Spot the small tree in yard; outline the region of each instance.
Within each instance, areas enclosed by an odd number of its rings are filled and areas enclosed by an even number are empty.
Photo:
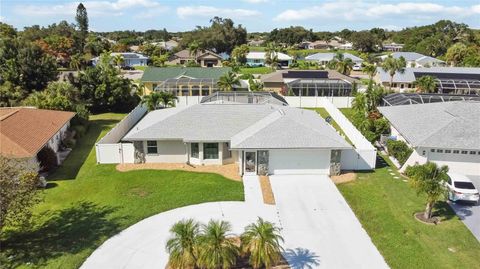
[[[6,226],[19,226],[27,223],[31,215],[30,209],[41,200],[40,196],[38,195],[37,186],[39,178],[37,173],[38,169],[38,164],[20,159],[13,159],[2,156],[0,156],[0,234]]]
[[[219,268],[230,268],[236,263],[237,257],[239,254],[239,248],[235,243],[235,239],[230,233],[232,228],[230,223],[223,221],[218,221],[210,220],[208,224],[203,226],[202,233],[199,237],[199,254],[198,265],[202,268],[212,269]]]
[[[416,165],[407,167],[405,174],[411,179],[411,184],[416,190],[418,194],[424,193],[427,197],[427,201],[426,208],[424,214],[424,218],[427,220],[431,219],[432,215],[432,211],[435,203],[445,196],[446,192],[444,185],[448,178],[447,172],[449,171],[447,166],[438,167],[435,163],[427,162],[426,164],[420,165],[416,164]]]
[[[169,266],[173,268],[183,268],[194,267],[197,265],[198,257],[198,243],[200,228],[200,224],[191,219],[180,221],[174,224],[170,230],[172,236],[167,242],[166,246],[167,250],[170,255],[169,262]]]

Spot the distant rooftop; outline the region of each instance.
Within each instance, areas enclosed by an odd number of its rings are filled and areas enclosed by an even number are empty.
[[[315,61],[330,61],[338,54],[336,53],[332,53],[328,52],[330,53],[317,53],[310,55],[305,58],[306,60]],[[361,62],[364,60],[362,59],[349,53],[342,53],[345,58],[348,58],[355,62]]]
[[[196,67],[147,67],[141,79],[142,82],[155,82],[164,81],[168,79],[184,77],[196,79],[219,79],[223,75],[231,71],[231,67],[216,67],[212,68]]]
[[[221,104],[222,103],[226,103],[231,104],[235,103],[242,104],[273,104],[283,106],[288,106],[287,101],[281,96],[273,92],[257,92],[243,91],[225,92],[219,91],[207,96],[202,98],[201,103],[208,103],[213,102]]]

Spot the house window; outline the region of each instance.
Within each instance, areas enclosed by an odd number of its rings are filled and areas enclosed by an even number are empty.
[[[459,150],[453,150],[454,155],[455,154],[459,154]]]
[[[204,155],[204,159],[217,159],[219,158],[219,154],[218,143],[204,143],[203,145]]]
[[[152,90],[155,90],[157,88],[158,84],[154,83],[152,85]]]
[[[431,152],[435,152],[435,149],[431,149]]]
[[[443,153],[443,150],[441,149],[437,149],[437,151],[435,152],[439,153]]]
[[[475,155],[476,153],[476,151],[470,151],[470,154]]]
[[[426,152],[424,149],[422,152],[423,157],[424,155],[425,157]]]
[[[147,153],[150,154],[156,154],[158,153],[157,142],[158,141],[147,141]]]
[[[445,150],[445,153],[451,153],[451,150]]]
[[[469,152],[467,151],[461,151],[461,154],[467,154]]]
[[[191,157],[194,158],[199,158],[199,143],[191,143]]]

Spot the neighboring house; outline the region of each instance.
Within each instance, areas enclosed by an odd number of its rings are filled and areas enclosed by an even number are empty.
[[[456,67],[441,67],[419,68],[406,67],[402,72],[396,72],[393,78],[392,88],[400,92],[415,90],[415,81],[423,76],[433,76],[437,81],[437,91],[441,93],[466,94],[480,94],[480,68]],[[391,76],[380,67],[378,67],[377,72],[374,78],[376,82],[386,87],[389,87]]]
[[[62,148],[61,145],[62,141],[65,137],[66,132],[70,124],[70,120],[74,117],[75,113],[71,112],[38,109],[29,107],[12,107],[10,108],[0,108],[0,152],[2,156],[6,156],[14,158],[21,158],[33,160],[37,160],[37,154],[45,147],[50,147],[58,155]]]
[[[110,54],[112,57],[116,55],[122,55],[122,56],[124,60],[122,64],[122,66],[131,66],[129,67],[138,66],[146,66],[148,63],[149,57],[143,55],[138,53],[127,52],[123,52],[121,53],[112,53]],[[97,64],[100,59],[99,55],[98,57],[91,59],[91,61],[94,66],[97,65]]]
[[[423,164],[428,161],[434,162],[440,165],[447,165],[452,172],[469,175],[480,175],[480,102],[467,101],[463,102],[451,102],[379,107],[380,112],[386,117],[391,124],[391,133],[393,139],[404,141],[415,150],[402,167],[402,171],[408,166],[416,163]]]
[[[271,174],[330,174],[331,167],[339,167],[342,150],[354,150],[331,126],[314,111],[300,109],[272,103],[258,103],[208,102],[181,108],[171,108],[151,111],[123,137],[122,142],[133,142],[135,163],[185,163],[195,165],[220,165],[238,163],[240,175]]]
[[[168,63],[171,64],[182,65],[186,65],[189,61],[193,61],[202,67],[222,67],[222,60],[223,60],[222,56],[208,50],[199,50],[196,55],[192,55],[188,49],[185,49],[174,54],[170,59]]]
[[[381,59],[384,60],[390,55],[394,58],[397,59],[401,57],[405,59],[407,68],[408,67],[415,67],[419,68],[424,67],[438,67],[445,66],[445,62],[441,60],[415,52],[396,52],[389,54],[380,56]]]
[[[261,80],[264,85],[264,90],[273,92],[284,95],[305,96],[350,96],[353,82],[360,83],[357,79],[347,76],[333,70],[282,70],[261,76]]]
[[[249,40],[247,44],[249,46],[258,47],[263,45],[265,41],[263,40]]]
[[[338,47],[338,49],[345,50],[352,50],[353,48],[353,44],[349,42],[341,44]]]
[[[193,67],[178,67],[166,67],[162,68],[158,67],[147,67],[145,70],[141,79],[141,83],[145,86],[145,94],[150,94],[154,89],[173,92],[177,96],[206,96],[218,90],[217,83],[220,77],[232,70],[228,67],[211,68]]]
[[[249,52],[246,57],[246,64],[253,67],[256,66],[268,66],[265,62],[266,58],[266,52]],[[283,67],[288,67],[292,62],[293,58],[290,56],[286,54],[279,52],[277,53],[276,53],[278,60],[278,64]]]
[[[384,43],[382,47],[384,51],[397,52],[403,51],[402,50],[405,44],[397,44],[393,42],[391,43],[387,43],[385,45]]]
[[[152,42],[149,44],[156,46],[158,46],[169,51],[170,51],[178,47],[178,42],[174,40],[167,40],[169,41]]]
[[[334,59],[337,54],[338,53],[316,53],[305,57],[305,60],[310,61],[318,62],[320,65],[325,66],[329,62]],[[360,65],[363,61],[363,59],[349,53],[342,53],[345,58],[349,58],[350,59],[356,64]]]

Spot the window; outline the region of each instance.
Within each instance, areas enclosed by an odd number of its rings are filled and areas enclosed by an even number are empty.
[[[424,155],[425,157],[426,152],[424,149],[422,152],[423,157]]]
[[[158,141],[147,141],[147,153],[150,154],[156,154],[158,153],[157,142]]]
[[[451,150],[445,150],[445,153],[451,153]]]
[[[218,153],[218,143],[204,143],[203,145],[204,155],[204,159],[217,159],[219,158]]]
[[[443,150],[441,149],[437,149],[437,151],[435,152],[439,153],[443,153]]]
[[[476,153],[476,151],[470,151],[471,156],[472,155],[475,155]]]
[[[454,155],[455,154],[459,154],[459,150],[453,150]]]
[[[194,158],[199,158],[199,143],[191,143],[191,157]]]
[[[467,151],[461,151],[461,154],[467,154],[469,152]]]
[[[435,152],[435,149],[431,149],[431,152]]]
[[[475,189],[474,185],[470,182],[456,181],[455,180],[454,185],[455,187],[461,189],[468,189],[473,190]]]

